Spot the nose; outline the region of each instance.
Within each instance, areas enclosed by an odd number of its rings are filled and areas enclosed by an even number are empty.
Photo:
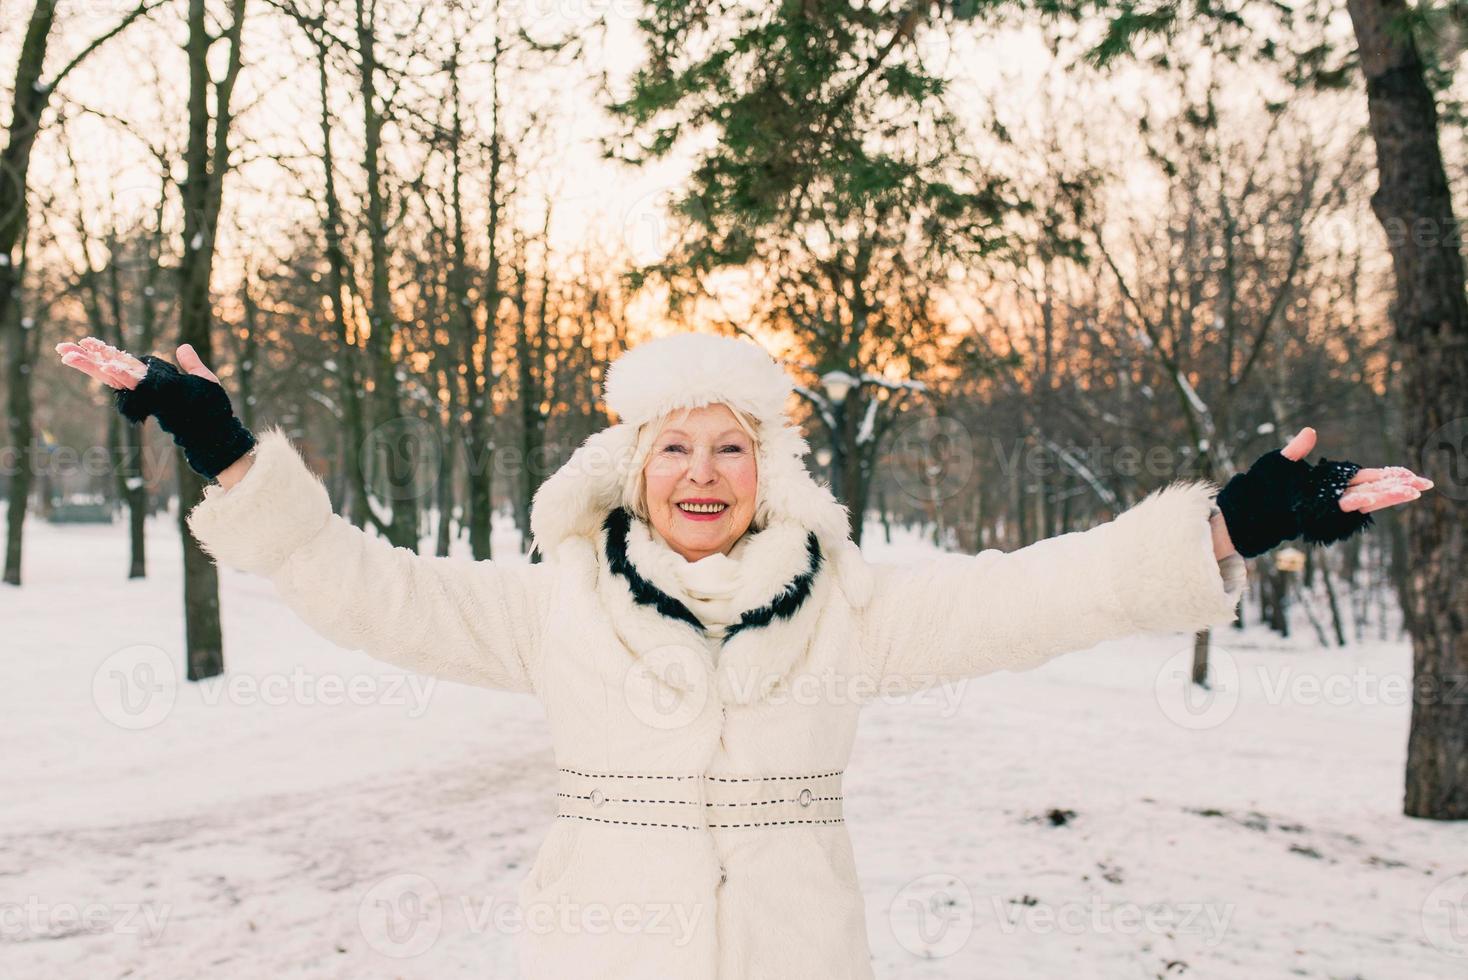
[[[708,485],[717,481],[717,472],[711,452],[703,449],[699,449],[694,452],[689,468],[688,475],[691,481],[700,485]]]

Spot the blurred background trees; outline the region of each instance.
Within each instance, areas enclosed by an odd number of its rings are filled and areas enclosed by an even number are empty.
[[[143,521],[163,508],[187,509],[202,490],[157,430],[120,426],[107,394],[47,356],[56,341],[92,334],[142,354],[195,344],[254,429],[278,424],[302,447],[346,517],[404,547],[487,558],[524,540],[533,491],[585,436],[608,422],[598,396],[604,364],[644,336],[687,328],[745,335],[766,347],[795,373],[814,468],[857,515],[857,537],[909,527],[955,550],[1008,549],[1106,520],[1173,479],[1224,479],[1307,424],[1320,430],[1319,456],[1411,465],[1439,484],[1410,514],[1379,513],[1377,532],[1280,568],[1271,555],[1254,563],[1243,614],[1288,631],[1294,605],[1323,645],[1410,631],[1421,675],[1443,686],[1468,673],[1461,578],[1468,444],[1462,278],[1452,194],[1464,169],[1457,8],[1354,1],[1344,13],[1321,5],[1136,9],[1018,3],[862,6],[816,1],[726,7],[645,0],[638,20],[616,8],[345,0],[160,0],[114,7],[40,0],[0,27],[0,334],[4,340],[6,582],[22,584],[25,519],[125,512],[134,554],[119,576],[146,574]],[[1418,709],[1411,813],[1462,817],[1468,810],[1468,706],[1438,703]],[[190,676],[221,665],[212,565],[189,559]],[[1207,678],[1207,637],[1200,638],[1196,675]]]

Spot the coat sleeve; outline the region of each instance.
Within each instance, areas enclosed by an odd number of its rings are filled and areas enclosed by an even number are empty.
[[[188,515],[188,526],[202,547],[218,563],[269,578],[286,604],[319,634],[339,645],[404,668],[448,680],[511,691],[535,693],[540,640],[548,602],[550,569],[542,564],[422,556],[360,529],[332,511],[326,488],[279,428],[272,428],[259,438],[253,465],[234,487],[207,486],[203,499]]]
[[[948,554],[907,565],[873,565],[873,591],[863,616],[862,645],[867,669],[885,691],[908,691],[996,671],[1033,669],[1059,654],[1138,633],[1188,631],[1233,622],[1245,582],[1242,562],[1215,559],[1208,519],[1216,486],[1207,481],[1175,481],[1110,521],[1087,530],[1059,535],[1008,553],[992,549],[973,555]]]

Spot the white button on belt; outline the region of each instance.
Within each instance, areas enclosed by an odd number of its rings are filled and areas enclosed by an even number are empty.
[[[803,788],[798,797],[799,804],[803,807],[809,807],[813,800],[813,792],[808,788]]]
[[[592,790],[589,795],[589,799],[593,806],[600,807],[605,803],[605,799],[601,790],[598,788]]]

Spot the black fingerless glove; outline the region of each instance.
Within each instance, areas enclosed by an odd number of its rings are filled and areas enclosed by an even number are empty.
[[[1352,477],[1362,468],[1356,463],[1323,459],[1313,466],[1302,460],[1291,460],[1277,450],[1260,457],[1249,470],[1230,479],[1215,499],[1225,521],[1229,536],[1239,554],[1249,559],[1268,551],[1284,541],[1303,536],[1307,542],[1326,545],[1340,541],[1373,524],[1370,514],[1342,511],[1338,503]]]
[[[160,428],[172,435],[175,442],[183,451],[186,462],[194,471],[210,479],[249,452],[256,444],[255,436],[234,416],[229,397],[222,386],[205,378],[185,373],[166,360],[150,355],[139,358],[147,365],[147,374],[134,389],[117,389],[115,394],[117,409],[131,422],[140,423],[151,415],[156,417]]]

